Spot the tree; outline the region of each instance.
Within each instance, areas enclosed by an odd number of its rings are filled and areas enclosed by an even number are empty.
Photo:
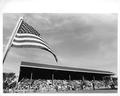
[[[15,73],[3,73],[3,89],[5,89],[14,88],[16,85],[16,81],[15,80],[16,76]]]

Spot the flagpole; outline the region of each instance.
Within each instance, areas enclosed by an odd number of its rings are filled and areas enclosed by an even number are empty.
[[[10,49],[14,38],[22,22],[23,18],[24,17],[20,17],[20,18],[17,23],[10,38],[8,42],[4,52],[3,63],[3,65],[6,58],[7,54],[8,53]]]

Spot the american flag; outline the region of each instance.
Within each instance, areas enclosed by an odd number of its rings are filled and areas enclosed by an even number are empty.
[[[53,54],[54,58],[55,58],[56,62],[58,61],[56,56],[46,42],[41,38],[40,33],[37,32],[32,26],[28,24],[24,21],[22,20],[20,27],[19,27],[15,36],[12,43],[12,46],[17,47],[21,47],[25,48],[23,47],[31,48],[29,47],[35,48],[36,47],[47,51]]]

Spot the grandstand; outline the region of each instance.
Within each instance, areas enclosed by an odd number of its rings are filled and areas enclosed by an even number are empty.
[[[103,80],[103,78],[107,76],[111,76],[115,74],[113,72],[105,71],[97,70],[87,69],[79,68],[71,67],[61,66],[55,65],[41,64],[29,62],[21,62],[20,70],[19,79],[18,81],[22,80],[23,78],[26,79],[49,79],[53,80],[51,79],[66,80]]]

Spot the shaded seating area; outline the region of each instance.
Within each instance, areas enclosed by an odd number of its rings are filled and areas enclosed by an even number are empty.
[[[35,63],[29,62],[21,62],[20,71],[19,78],[18,82],[19,81],[24,78],[25,79],[35,79],[33,80],[42,79],[47,79],[45,80],[49,79],[54,80],[54,79],[63,80],[103,80],[105,76],[110,76],[115,74],[113,73],[108,71],[94,70],[89,69],[77,68],[73,67],[59,66],[54,65],[42,64]]]

